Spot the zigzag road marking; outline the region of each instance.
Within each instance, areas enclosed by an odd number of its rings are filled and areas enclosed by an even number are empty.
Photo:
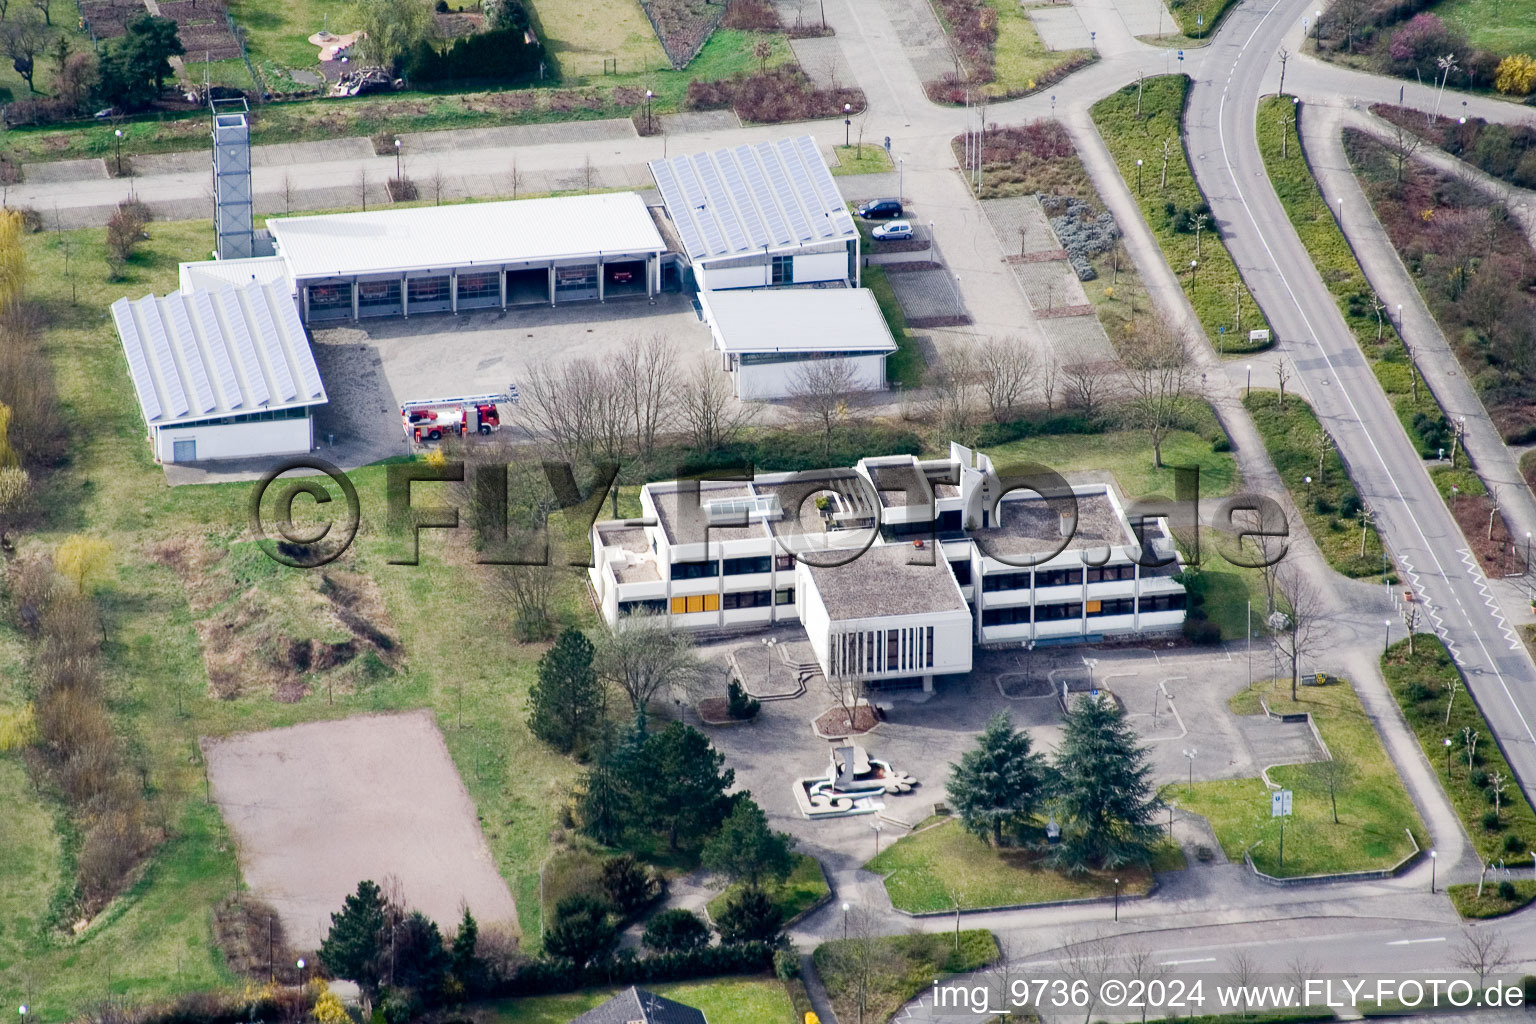
[[[1521,644],[1517,635],[1509,625],[1487,583],[1487,579],[1469,548],[1464,548],[1459,550],[1463,563],[1467,566],[1470,577],[1483,595],[1484,603],[1506,637],[1512,650],[1521,650]]]

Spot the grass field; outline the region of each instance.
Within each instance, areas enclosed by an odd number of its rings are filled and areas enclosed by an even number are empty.
[[[814,960],[839,1021],[881,1024],[909,1000],[943,976],[980,969],[998,960],[999,951],[996,939],[989,930],[964,930],[957,934],[910,934],[867,939],[830,940],[815,949]],[[872,963],[864,1014],[858,1013],[856,985],[846,966],[853,944],[863,941],[872,942]]]
[[[561,74],[566,77],[582,77],[604,74],[604,60],[615,60],[617,73],[622,74],[670,69],[670,65],[650,22],[637,0],[534,0],[529,5],[547,50],[558,63]]]
[[[1459,914],[1466,919],[1484,919],[1504,916],[1521,909],[1536,900],[1536,881],[1528,880],[1513,881],[1514,899],[1506,899],[1500,894],[1498,885],[1492,882],[1484,883],[1482,895],[1478,895],[1478,885],[1474,883],[1448,885],[1446,891]]]
[[[1361,507],[1359,496],[1335,447],[1321,456],[1319,450],[1322,428],[1307,402],[1293,394],[1287,394],[1283,408],[1279,403],[1279,392],[1255,391],[1244,397],[1244,404],[1252,416],[1271,458],[1312,536],[1333,569],[1353,578],[1382,573],[1382,543],[1374,526],[1367,526],[1362,550],[1359,514],[1348,514],[1350,509]]]
[[[906,323],[906,318],[883,267],[869,266],[861,269],[861,284],[873,294],[897,345],[897,351],[887,357],[886,372],[887,380],[898,387],[915,388],[922,384],[926,369],[922,354]]]
[[[1322,770],[1315,763],[1270,768],[1268,775],[1276,785],[1294,791],[1293,815],[1285,821],[1285,854],[1283,866],[1279,858],[1279,820],[1271,818],[1269,792],[1260,778],[1196,782],[1192,790],[1182,783],[1165,787],[1164,799],[1177,799],[1183,809],[1208,818],[1228,859],[1240,862],[1246,849],[1260,870],[1275,876],[1287,877],[1377,869],[1393,865],[1412,852],[1408,829],[1422,846],[1425,834],[1421,821],[1356,694],[1347,682],[1299,689],[1297,703],[1289,700],[1289,678],[1266,681],[1233,697],[1229,705],[1235,714],[1262,714],[1259,698],[1262,694],[1276,714],[1310,712],[1324,741],[1343,771],[1336,785],[1339,823],[1334,823],[1330,796]]]
[[[1208,224],[1198,241],[1194,232],[1177,232],[1165,205],[1172,203],[1176,209],[1193,209],[1204,201],[1183,151],[1181,121],[1189,80],[1183,75],[1148,77],[1141,86],[1140,118],[1136,117],[1138,86],[1131,84],[1092,106],[1094,122],[1172,269],[1185,291],[1211,344],[1230,354],[1256,350],[1247,340],[1247,331],[1268,327],[1220,239],[1220,232]],[[1165,142],[1168,146],[1167,187],[1161,186]],[[1191,261],[1197,261],[1192,284]],[[1137,159],[1144,161],[1138,175]]]
[[[813,857],[803,854],[794,854],[795,865],[791,873],[782,884],[767,884],[763,889],[780,911],[784,922],[791,921],[828,897],[830,890],[819,863]],[[723,893],[708,902],[707,909],[711,919],[717,920],[731,897],[741,886],[733,885]]]
[[[711,1024],[797,1024],[794,1009],[783,983],[773,978],[737,977],[690,982],[650,984],[643,986],[646,990],[700,1010]],[[622,989],[605,988],[584,990],[575,993],[500,1001],[477,1007],[477,1018],[492,1024],[563,1024],[605,1001]]]
[[[862,145],[845,146],[841,145],[834,146],[836,162],[831,169],[831,173],[836,176],[886,172],[894,169],[893,162],[880,143],[866,143]]]
[[[1209,40],[1212,32],[1226,12],[1235,4],[1236,0],[1169,0],[1169,12],[1177,22],[1183,35],[1198,44]]]
[[[477,804],[497,866],[512,886],[525,932],[538,935],[537,869],[546,852],[560,799],[573,782],[576,766],[531,739],[522,720],[525,696],[539,648],[513,643],[495,601],[463,601],[482,583],[437,541],[426,541],[420,567],[384,565],[386,539],[376,527],[385,505],[383,468],[373,467],[354,473],[365,518],[354,566],[377,581],[384,605],[406,655],[400,670],[356,689],[337,687],[332,705],[322,692],[285,705],[262,693],[225,701],[211,699],[193,613],[180,579],[147,555],[149,545],[176,536],[210,537],[226,543],[244,534],[249,485],[168,488],[150,455],[114,332],[101,311],[118,296],[174,290],[177,261],[202,257],[211,234],[208,222],[154,223],[124,282],[107,283],[101,230],[29,236],[34,297],[54,323],[47,336],[57,369],[62,404],[69,419],[92,427],[75,435],[70,467],[53,478],[43,496],[50,527],[21,538],[23,548],[52,546],[66,532],[85,530],[111,541],[116,569],[100,593],[108,638],[104,652],[112,711],[175,834],[159,851],[145,877],[75,941],[63,942],[31,925],[13,928],[9,910],[0,940],[0,990],[19,991],[30,976],[37,1019],[64,1020],[108,990],[147,1001],[186,988],[232,983],[211,945],[210,909],[235,884],[234,850],[218,816],[205,804],[194,739],[366,711],[413,707],[434,708],[463,780]],[[46,913],[61,870],[56,845],[42,840],[17,861],[4,857],[5,898],[23,893],[33,922]],[[0,798],[9,809],[35,807],[11,754],[5,757]],[[71,241],[80,304],[71,306],[60,244]],[[0,676],[0,705],[18,702],[15,676]],[[574,581],[561,606],[575,617]]]
[[[1433,6],[1433,12],[1466,36],[1474,48],[1490,50],[1501,55],[1520,53],[1536,55],[1536,4],[1529,0],[1441,0]]]
[[[1500,826],[1491,830],[1483,825],[1483,816],[1493,809],[1487,792],[1469,773],[1462,730],[1475,729],[1482,738],[1475,748],[1475,770],[1488,777],[1497,771],[1512,781],[1513,773],[1497,745],[1491,739],[1486,719],[1463,688],[1452,701],[1447,685],[1461,677],[1438,638],[1424,633],[1415,638],[1413,655],[1409,655],[1406,640],[1393,645],[1382,659],[1383,672],[1391,690],[1481,858],[1486,863],[1525,864],[1536,847],[1536,812],[1513,781],[1504,794]],[[1445,739],[1453,740],[1448,757]]]
[[[897,840],[865,867],[882,876],[894,907],[913,913],[936,912],[954,909],[951,889],[957,890],[962,909],[969,910],[1058,901],[1109,897],[1115,893],[1114,878],[1119,877],[1121,895],[1142,894],[1151,888],[1152,872],[1134,867],[1069,875],[1042,865],[1039,852],[996,848],[965,830],[958,819],[951,819]],[[1184,866],[1183,854],[1172,844],[1160,852],[1153,870],[1176,870]]]
[[[982,93],[991,98],[1011,97],[1026,94],[1042,87],[1040,83],[1058,76],[1063,67],[1093,59],[1095,55],[1092,49],[1056,51],[1047,49],[1042,42],[1026,8],[1014,0],[985,0],[996,13],[997,35],[994,47],[994,80],[981,88]]]

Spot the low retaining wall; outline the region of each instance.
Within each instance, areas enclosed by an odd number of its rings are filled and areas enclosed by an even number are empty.
[[[1386,868],[1365,871],[1331,874],[1288,877],[1283,878],[1270,875],[1259,870],[1254,863],[1249,850],[1245,850],[1243,857],[1245,865],[1260,881],[1279,887],[1287,887],[1312,884],[1329,884],[1343,882],[1379,880],[1395,877],[1419,859],[1423,852],[1410,830],[1404,829],[1413,847],[1413,851],[1396,864]]]

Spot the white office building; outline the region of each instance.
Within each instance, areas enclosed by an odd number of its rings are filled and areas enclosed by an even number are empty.
[[[676,481],[647,484],[641,491],[642,519],[595,523],[590,584],[595,603],[609,628],[622,628],[623,616],[641,609],[669,615],[678,627],[703,630],[749,629],[793,620],[804,627],[823,671],[830,676],[857,674],[875,684],[932,686],[934,676],[970,671],[972,647],[1082,642],[1179,630],[1184,620],[1186,591],[1177,581],[1178,555],[1164,520],[1150,517],[1133,523],[1110,485],[1081,483],[1050,497],[1019,489],[1005,495],[989,457],[952,444],[948,459],[920,460],[912,456],[865,458],[852,468],[809,474],[767,474],[748,481]]]

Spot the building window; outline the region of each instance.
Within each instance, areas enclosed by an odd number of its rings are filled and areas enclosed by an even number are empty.
[[[645,599],[639,600],[622,601],[618,603],[618,612],[621,617],[641,612],[662,613],[667,612],[668,602],[664,599]]]
[[[943,536],[963,534],[962,510],[948,510],[940,513],[937,522],[937,532]]]
[[[344,310],[350,312],[352,305],[352,291],[350,282],[311,285],[308,287],[309,307],[311,314]]]
[[[1036,587],[1047,587],[1079,584],[1082,580],[1081,570],[1076,568],[1070,569],[1047,570],[1037,573],[1036,582]]]
[[[1027,590],[1030,586],[1030,571],[989,574],[983,576],[983,591],[988,592],[1019,590]],[[967,572],[969,567],[967,562]]]
[[[1050,621],[1057,621],[1080,618],[1083,613],[1083,607],[1081,603],[1075,602],[1040,604],[1035,606],[1035,620],[1039,622]]]
[[[1187,595],[1183,593],[1176,593],[1142,597],[1140,610],[1144,613],[1151,612],[1160,612],[1184,610],[1187,605]]]
[[[778,255],[771,258],[771,284],[776,285],[783,285],[792,284],[794,280],[793,269],[793,255]]]
[[[555,287],[557,292],[597,291],[598,285],[598,276],[596,263],[584,265],[557,267],[555,271]]]
[[[771,592],[766,590],[760,591],[728,592],[722,596],[722,607],[728,610],[743,608],[766,607],[771,603]]]
[[[933,668],[934,660],[934,630],[932,626],[925,627],[926,632],[925,645],[925,667]]]
[[[401,303],[401,282],[396,278],[386,280],[361,281],[357,284],[359,308],[366,308],[396,306]]]
[[[723,571],[724,575],[733,575],[769,572],[772,562],[771,556],[763,556],[761,557],[742,557],[725,559]]]
[[[795,587],[783,588],[776,591],[774,601],[775,605],[789,605],[794,603],[795,599]]]
[[[972,566],[969,560],[962,561],[952,561],[949,563],[951,570],[955,577],[957,583],[963,586],[971,584],[972,580]]]
[[[1087,583],[1114,582],[1131,580],[1135,578],[1135,567],[1131,565],[1113,565],[1115,566],[1087,567]]]
[[[1026,605],[1000,608],[988,608],[983,610],[982,617],[982,626],[996,626],[1022,624],[1028,624],[1030,620],[1030,607]]]
[[[459,302],[494,299],[499,301],[500,293],[499,274],[495,272],[486,273],[459,274],[457,279]]]
[[[408,279],[408,293],[409,303],[416,303],[449,302],[450,278],[446,276],[439,277],[425,277]]]
[[[706,594],[672,598],[671,605],[672,614],[680,614],[700,612],[711,612],[719,610],[719,596],[715,594]]]
[[[713,560],[698,562],[676,562],[671,565],[671,578],[675,580],[685,580],[714,577],[719,575],[719,563]]]
[[[1087,614],[1091,616],[1098,615],[1126,615],[1134,613],[1134,599],[1127,597],[1100,601],[1089,601],[1086,608]]]
[[[774,557],[774,568],[778,571],[791,571],[794,566],[794,557],[790,555],[778,555]]]

